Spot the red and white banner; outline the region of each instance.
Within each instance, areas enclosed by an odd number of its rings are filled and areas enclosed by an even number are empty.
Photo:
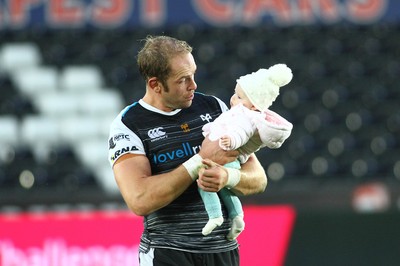
[[[143,228],[142,217],[138,217],[127,211],[95,211],[91,212],[56,212],[34,213],[0,214],[0,266],[133,266],[138,265],[138,245]],[[246,229],[239,237],[241,260],[241,266],[267,265],[274,266],[283,265],[285,255],[289,242],[295,218],[295,210],[288,206],[274,206],[270,207],[250,206],[244,206]]]

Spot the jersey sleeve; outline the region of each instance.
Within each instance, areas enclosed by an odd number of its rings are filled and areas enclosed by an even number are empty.
[[[112,123],[110,127],[109,140],[109,145],[108,160],[112,168],[117,159],[126,154],[138,154],[145,155],[144,147],[142,142],[136,134],[132,132],[129,128],[125,126],[121,119],[121,115],[119,115]]]

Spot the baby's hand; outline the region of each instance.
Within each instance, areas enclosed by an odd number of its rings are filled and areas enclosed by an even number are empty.
[[[220,138],[219,143],[220,147],[225,150],[230,150],[231,144],[230,138],[226,135],[225,135]]]

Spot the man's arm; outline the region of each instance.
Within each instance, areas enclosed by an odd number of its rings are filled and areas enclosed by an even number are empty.
[[[122,196],[130,210],[136,214],[142,216],[147,215],[167,205],[184,192],[190,185],[193,181],[186,170],[182,165],[168,173],[156,175],[151,175],[151,171],[150,164],[146,156],[142,155],[126,154],[119,158],[113,167],[114,175]]]
[[[230,189],[237,195],[247,195],[256,194],[264,192],[267,186],[267,176],[263,167],[259,161],[255,154],[252,154],[246,163],[241,165],[241,177],[239,182],[236,186]]]
[[[185,167],[181,165],[170,172],[152,176],[150,163],[145,155],[125,154],[116,161],[113,167],[114,176],[119,187],[121,194],[130,210],[136,214],[142,216],[147,215],[169,204],[186,190],[193,181]],[[209,158],[214,161],[223,164],[234,160],[239,153],[236,151],[224,151],[219,146],[218,141],[212,142],[206,138],[203,142],[199,154],[202,158]]]
[[[266,190],[267,182],[267,177],[264,169],[255,155],[256,154],[251,154],[247,162],[241,165],[239,182],[231,189],[236,195],[248,195],[261,193]],[[227,185],[229,172],[226,168],[210,160],[205,159],[202,163],[207,166],[199,171],[199,178],[197,181],[200,188],[206,191],[213,192],[217,192]]]

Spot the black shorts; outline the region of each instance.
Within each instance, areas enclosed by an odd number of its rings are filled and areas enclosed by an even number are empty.
[[[148,253],[139,253],[140,266],[239,266],[239,254],[238,249],[226,252],[216,253],[193,253],[175,250],[171,249],[159,248],[151,248]]]

